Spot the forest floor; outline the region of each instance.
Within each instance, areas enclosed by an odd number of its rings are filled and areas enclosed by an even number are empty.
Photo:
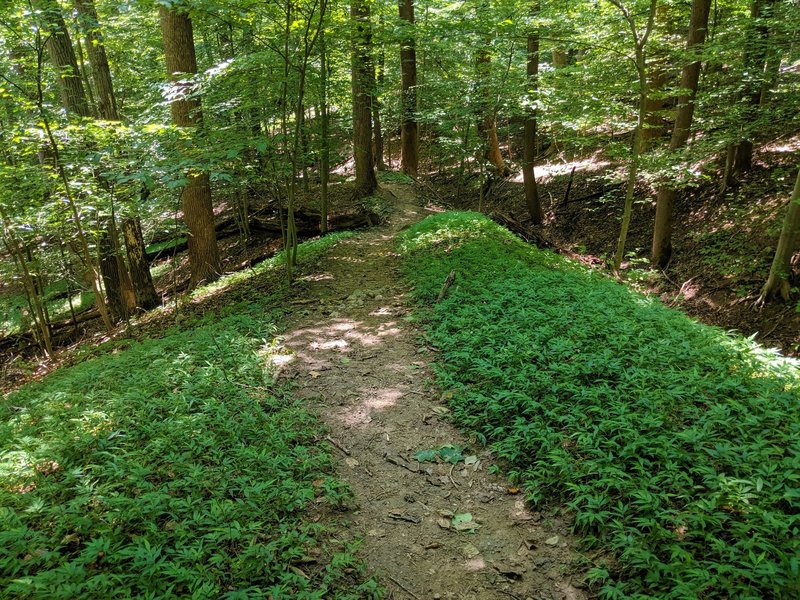
[[[425,346],[420,330],[409,320],[408,287],[401,275],[394,234],[426,216],[410,185],[384,185],[396,207],[387,224],[338,243],[320,264],[320,269],[303,277],[294,310],[284,319],[283,347],[276,349],[272,359],[280,379],[292,381],[295,396],[325,421],[340,461],[339,476],[352,487],[357,507],[348,517],[343,536],[363,540],[360,553],[373,574],[390,590],[390,597],[428,599],[558,598],[585,599],[568,517],[557,511],[550,513],[529,512],[519,491],[493,472],[493,456],[447,422],[446,393],[436,389],[430,368],[434,350]],[[419,462],[413,457],[417,452],[452,446],[464,455],[464,462]]]
[[[715,177],[680,196],[676,204],[672,259],[665,270],[651,269],[648,261],[655,211],[653,195],[647,188],[638,189],[623,265],[624,279],[639,291],[658,297],[662,302],[704,322],[754,337],[758,342],[792,356],[800,356],[800,317],[796,297],[791,303],[773,302],[758,310],[753,307],[768,274],[800,156],[800,135],[794,134],[757,149],[753,169],[722,194]],[[598,153],[591,156],[561,157],[536,166],[546,224],[538,229],[528,223],[521,172],[495,185],[481,205],[476,178],[459,178],[450,174],[432,175],[426,192],[449,208],[480,210],[507,226],[509,218],[530,234],[525,237],[590,266],[602,269],[615,249],[623,200],[625,170]]]

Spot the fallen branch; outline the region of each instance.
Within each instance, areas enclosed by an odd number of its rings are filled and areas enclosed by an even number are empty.
[[[391,575],[387,575],[388,579],[390,580],[394,583],[413,598],[417,600],[419,600],[419,597],[401,583],[393,577]]]
[[[453,269],[447,276],[437,298],[436,303],[442,301],[447,295],[450,286],[454,283],[456,274]]]
[[[342,445],[330,436],[326,436],[325,439],[327,441],[348,456],[351,454],[350,450],[349,450]]]

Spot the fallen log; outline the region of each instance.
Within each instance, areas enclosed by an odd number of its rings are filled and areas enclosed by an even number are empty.
[[[521,238],[528,243],[532,243],[541,248],[547,248],[551,249],[555,247],[553,243],[545,237],[543,233],[538,230],[538,228],[532,225],[527,225],[506,214],[500,213],[491,213],[490,218]]]

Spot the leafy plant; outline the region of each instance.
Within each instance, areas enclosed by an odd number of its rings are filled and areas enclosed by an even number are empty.
[[[438,384],[454,393],[450,401],[453,417],[506,461],[534,504],[563,502],[574,512],[574,528],[583,534],[587,548],[612,549],[617,560],[590,573],[603,597],[792,598],[800,594],[800,520],[800,376],[797,363],[741,337],[695,323],[683,315],[552,253],[536,250],[477,213],[441,213],[405,231],[401,244],[407,274],[426,321],[428,340],[439,348]],[[435,302],[445,277],[454,270],[458,276],[445,299]]]
[[[21,598],[244,597],[340,598],[379,597],[379,588],[356,570],[349,549],[326,548],[324,527],[303,517],[315,502],[340,506],[350,494],[334,476],[330,457],[317,442],[321,434],[318,421],[272,385],[258,352],[273,325],[263,316],[269,307],[252,304],[216,321],[188,330],[173,330],[160,339],[133,343],[129,349],[59,371],[40,383],[30,384],[7,397],[0,409],[0,596]]]

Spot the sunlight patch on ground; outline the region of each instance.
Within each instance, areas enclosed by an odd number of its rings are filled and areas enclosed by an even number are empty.
[[[315,350],[328,350],[337,349],[342,350],[349,347],[350,345],[348,342],[342,339],[335,339],[321,342],[317,341],[312,342],[309,346],[310,349]]]
[[[558,176],[569,175],[574,168],[576,173],[590,173],[599,171],[608,167],[612,164],[608,161],[599,159],[597,154],[586,159],[559,163],[546,163],[535,167],[535,174],[538,183],[545,183]],[[523,183],[523,177],[522,170],[511,179],[516,183]]]
[[[405,394],[396,388],[380,388],[376,390],[368,389],[361,389],[359,395],[364,398],[361,402],[351,407],[341,414],[341,418],[342,422],[349,426],[354,427],[369,424],[372,420],[372,413],[386,410],[396,405]]]
[[[335,278],[332,274],[325,272],[321,273],[318,273],[305,276],[298,279],[300,281],[304,281],[313,282],[327,280],[332,280]]]

